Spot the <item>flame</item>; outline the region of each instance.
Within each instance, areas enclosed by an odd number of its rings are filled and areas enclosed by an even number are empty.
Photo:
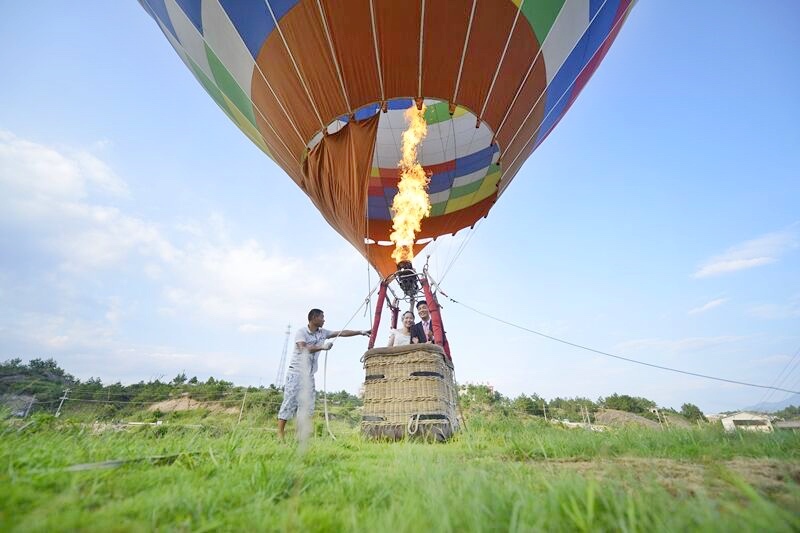
[[[427,134],[427,125],[424,118],[425,106],[419,109],[414,104],[404,112],[409,127],[402,133],[402,159],[397,166],[402,170],[397,192],[392,203],[393,223],[390,240],[396,244],[392,257],[396,262],[413,260],[413,247],[415,236],[421,229],[421,220],[430,214],[431,207],[427,191],[429,178],[417,159],[417,148]]]

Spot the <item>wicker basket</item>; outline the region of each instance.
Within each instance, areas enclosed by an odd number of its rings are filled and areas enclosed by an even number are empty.
[[[445,441],[459,428],[456,415],[457,393],[454,381],[452,364],[446,360],[441,347],[433,344],[413,344],[403,346],[370,349],[364,354],[363,359],[366,376],[364,386],[364,404],[362,418],[362,431],[365,436],[375,438],[401,439],[407,437],[419,437]]]

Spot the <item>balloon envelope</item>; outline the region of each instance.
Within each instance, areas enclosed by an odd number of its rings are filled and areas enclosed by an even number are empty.
[[[472,226],[486,215],[530,155],[564,115],[604,57],[633,5],[631,0],[140,0],[192,73],[232,121],[300,186],[328,221],[385,276],[393,272],[390,207],[397,188],[401,133],[406,127],[402,110],[424,99],[429,132],[419,151],[420,160],[430,175],[431,217],[424,219],[415,249],[420,250],[428,240]]]

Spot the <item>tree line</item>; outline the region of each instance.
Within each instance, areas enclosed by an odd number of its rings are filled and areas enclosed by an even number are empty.
[[[212,377],[202,381],[195,376],[189,377],[183,371],[168,381],[158,379],[126,385],[120,383],[104,384],[100,378],[78,379],[61,368],[54,359],[35,358],[24,364],[20,358],[14,358],[0,364],[0,398],[18,397],[35,399],[35,405],[44,410],[58,402],[68,387],[70,398],[106,403],[105,412],[110,415],[125,410],[141,409],[144,404],[178,398],[190,398],[204,402],[220,402],[232,397],[241,398],[245,392],[252,393],[249,405],[260,405],[268,412],[276,412],[282,398],[282,391],[273,385],[256,387],[238,386],[229,381]],[[584,420],[584,413],[593,415],[602,409],[613,409],[635,414],[655,421],[659,420],[653,409],[682,416],[690,421],[707,420],[698,406],[691,403],[682,404],[680,410],[657,406],[656,402],[647,398],[615,393],[595,400],[583,397],[546,399],[535,393],[508,398],[488,385],[476,384],[461,385],[459,395],[461,407],[467,410],[490,411],[505,415],[521,414],[579,421]],[[363,404],[358,397],[343,390],[327,394],[328,402],[351,411]],[[800,418],[800,407],[792,406],[774,414],[785,419]]]

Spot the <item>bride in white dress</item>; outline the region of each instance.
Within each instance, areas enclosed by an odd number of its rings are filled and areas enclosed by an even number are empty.
[[[399,346],[411,344],[411,328],[414,323],[414,314],[410,311],[406,311],[402,316],[402,325],[396,329],[392,329],[387,346]]]

